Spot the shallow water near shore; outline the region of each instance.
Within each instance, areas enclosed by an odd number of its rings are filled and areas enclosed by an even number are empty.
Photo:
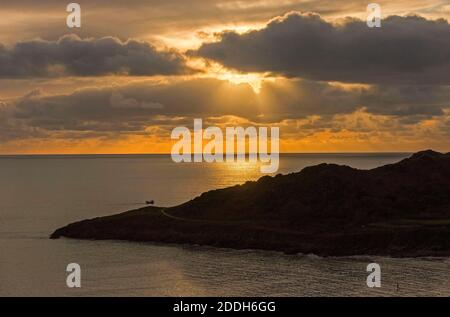
[[[450,258],[437,258],[401,259],[365,256],[333,258],[323,258],[312,255],[286,255],[276,252],[222,249],[194,246],[182,246],[112,241],[49,240],[48,236],[55,229],[73,221],[112,214],[143,206],[144,201],[154,199],[159,206],[172,206],[193,198],[205,191],[255,180],[261,176],[258,164],[223,163],[219,164],[176,164],[166,155],[137,155],[111,156],[22,156],[0,157],[0,296],[80,296],[293,296],[405,296],[409,295],[450,296]],[[325,162],[349,165],[356,168],[366,169],[396,162],[410,155],[401,154],[294,154],[281,156],[279,173],[297,172],[304,167]],[[79,290],[66,288],[66,265],[73,262],[80,263],[82,271],[82,286]],[[382,270],[382,288],[372,290],[366,286],[366,265],[372,262],[380,263]]]

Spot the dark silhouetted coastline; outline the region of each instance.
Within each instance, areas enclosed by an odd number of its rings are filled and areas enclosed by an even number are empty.
[[[147,207],[115,215],[76,222],[59,229],[51,235],[52,239],[63,237],[98,240],[120,240],[203,245],[241,249],[256,249],[281,251],[287,253],[310,253],[325,256],[368,255],[386,255],[398,257],[437,256],[450,256],[450,153],[442,154],[429,150],[417,153],[397,163],[369,170],[359,170],[346,166],[323,164],[305,168],[300,172],[272,177],[264,176],[257,181],[218,190],[209,191],[186,203],[171,208]]]

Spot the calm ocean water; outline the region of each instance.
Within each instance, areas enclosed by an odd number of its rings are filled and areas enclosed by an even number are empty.
[[[73,221],[112,214],[143,206],[145,200],[154,199],[159,206],[170,206],[189,200],[207,190],[224,187],[260,178],[259,167],[251,164],[224,163],[220,164],[173,164],[169,156],[54,156],[0,157],[0,296],[50,296],[54,295],[73,296],[129,296],[133,295],[152,296],[318,296],[442,295],[450,296],[450,258],[397,259],[380,257],[363,257],[322,258],[311,255],[288,256],[276,252],[246,251],[190,246],[175,246],[108,241],[49,240],[48,236],[55,229]],[[299,171],[304,167],[324,162],[343,164],[364,169],[395,162],[409,155],[405,154],[300,154],[281,156],[279,173]],[[72,262],[80,263],[82,270],[82,287],[78,289],[67,289],[65,266]],[[382,270],[382,288],[370,290],[366,285],[366,265],[372,262],[380,263]]]

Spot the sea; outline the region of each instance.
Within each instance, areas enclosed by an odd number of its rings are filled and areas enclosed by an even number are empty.
[[[157,206],[172,206],[189,200],[206,191],[243,183],[261,177],[259,164],[230,162],[210,164],[206,163],[174,163],[169,155],[30,155],[26,156],[0,156],[0,296],[407,296],[450,296],[450,258],[396,258],[361,255],[349,257],[320,257],[313,254],[286,255],[282,253],[253,250],[235,250],[192,245],[173,245],[153,243],[136,243],[121,241],[88,241],[69,239],[50,240],[49,236],[55,229],[75,221],[113,214],[145,206],[146,200],[154,200]],[[336,163],[360,169],[368,169],[396,162],[411,155],[407,153],[343,153],[339,154],[281,154],[279,173],[283,174],[300,171],[304,167],[324,163]],[[81,288],[69,288],[66,283],[68,274],[66,270],[68,263],[78,263],[81,269]],[[367,266],[371,263],[379,263],[381,270],[381,288],[367,287]]]

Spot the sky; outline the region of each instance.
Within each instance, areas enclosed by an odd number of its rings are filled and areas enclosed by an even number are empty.
[[[188,0],[77,0],[81,7],[81,28],[68,28],[66,7],[71,1],[55,0],[2,0],[0,6],[0,154],[170,153],[173,142],[170,138],[171,131],[178,126],[193,127],[194,118],[203,118],[203,126],[276,126],[280,128],[280,150],[286,152],[409,152],[427,149],[449,152],[450,146],[450,0],[394,0],[377,2],[381,7],[383,20],[380,28],[369,28],[366,23],[368,1],[354,0]]]

